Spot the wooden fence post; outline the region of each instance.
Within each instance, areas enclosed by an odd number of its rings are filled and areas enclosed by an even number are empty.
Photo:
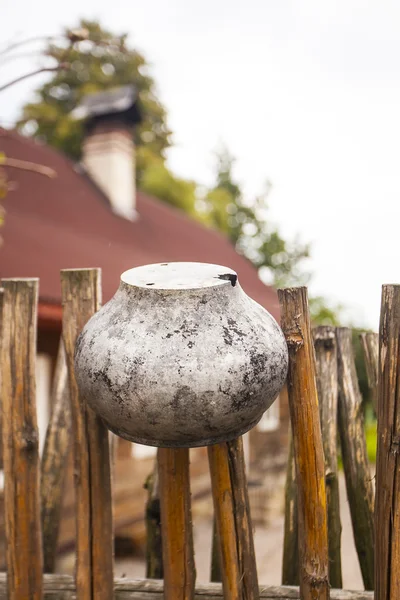
[[[189,466],[189,448],[158,448],[158,459],[162,537],[164,580],[164,594],[165,600],[193,600],[195,587],[195,572],[190,495]]]
[[[3,441],[5,518],[7,546],[8,598],[12,600],[40,600],[43,596],[43,564],[40,510],[38,433],[36,411],[36,383],[35,379],[36,357],[36,333],[38,290],[38,279],[4,279],[2,283],[4,290],[4,299],[2,315],[1,366],[1,382]]]
[[[329,326],[321,326],[313,329],[313,335],[316,358],[316,366],[317,384],[321,429],[325,463],[325,481],[327,498],[328,539],[329,557],[329,577],[330,585],[335,588],[342,588],[341,553],[341,531],[337,451],[337,436],[338,430],[337,421],[338,399],[337,360],[337,347],[334,328]]]
[[[303,287],[278,290],[281,309],[281,325],[287,341],[289,353],[288,394],[293,436],[298,492],[299,569],[300,591],[302,600],[327,600],[329,596],[328,561],[328,548],[324,457],[322,444],[315,371],[315,361],[308,307],[307,289]]]
[[[378,430],[375,519],[376,559],[375,566],[375,600],[398,600],[400,596],[400,448],[400,285],[385,285],[382,290],[382,294],[379,341]]]
[[[44,449],[41,464],[41,497],[42,501],[41,512],[43,536],[44,571],[51,574],[54,570],[63,496],[64,481],[70,446],[71,418],[71,413],[68,382],[68,374],[65,357],[64,344],[62,338],[60,342],[52,391],[52,409],[46,435]]]
[[[362,397],[359,389],[352,344],[352,330],[347,328],[337,328],[336,333],[338,356],[339,412],[339,426],[342,456],[347,492],[352,520],[355,543],[365,588],[371,591],[374,587],[374,529],[373,524],[374,496],[371,473],[368,463],[362,406]]]
[[[378,379],[378,368],[379,346],[379,334],[372,332],[365,333],[361,333],[360,338],[361,346],[363,350],[366,368],[368,383],[368,385],[371,391],[373,405],[376,415],[377,413],[377,401]]]
[[[77,543],[76,582],[78,600],[110,600],[113,596],[113,541],[109,443],[108,429],[86,404],[84,399],[80,397],[74,373],[74,351],[77,338],[88,319],[99,309],[101,300],[100,273],[99,269],[61,270],[61,280],[63,311],[63,334],[68,371],[74,441]]]
[[[217,445],[208,446],[208,452],[214,507],[214,514],[216,534],[216,544],[220,554],[219,561],[225,600],[240,600],[242,596],[235,521],[234,516],[234,506],[233,495],[229,467],[228,450],[225,442]]]
[[[240,571],[240,576],[242,580],[243,598],[247,600],[258,600],[259,594],[258,578],[252,526],[246,474],[245,458],[243,446],[243,437],[240,437],[227,443],[230,476],[233,495],[234,512],[237,541],[239,567]]]
[[[296,476],[293,445],[293,438],[291,432],[289,434],[289,447],[287,468],[285,490],[285,510],[284,533],[282,570],[282,585],[299,585],[299,567],[298,544],[298,506]]]
[[[245,462],[242,437],[236,440],[209,446],[208,450],[214,507],[217,546],[220,552],[219,562],[225,600],[257,600],[259,596],[258,580],[252,528],[245,470]]]
[[[146,544],[146,578],[153,579],[163,579],[162,539],[161,524],[160,499],[158,467],[157,456],[154,462],[154,469],[147,479],[145,485],[148,492],[148,497],[146,505],[146,531],[147,535]]]
[[[213,521],[212,538],[211,558],[210,579],[211,582],[222,582],[222,576],[220,560],[221,550],[219,542],[217,527],[216,522],[215,513],[214,515]]]

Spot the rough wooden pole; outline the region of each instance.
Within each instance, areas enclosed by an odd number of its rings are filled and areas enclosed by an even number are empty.
[[[211,558],[210,581],[213,582],[222,582],[222,576],[220,560],[221,548],[220,550],[215,514],[213,520],[212,541]]]
[[[61,280],[63,311],[63,334],[68,371],[74,441],[77,542],[76,580],[78,600],[108,600],[113,597],[113,543],[109,443],[108,431],[101,420],[87,407],[84,399],[80,397],[74,373],[74,354],[76,339],[88,319],[99,309],[101,300],[100,281],[100,271],[96,268],[82,270],[66,270],[61,272]]]
[[[400,444],[400,285],[384,285],[382,291],[382,295],[379,340],[378,429],[375,518],[376,556],[375,569],[375,600],[394,600],[400,598]]]
[[[189,450],[185,448],[175,449],[159,448],[158,453],[159,478],[162,536],[164,580],[164,594],[165,600],[193,600],[195,587],[195,571],[193,541],[190,494],[189,467]]]
[[[234,600],[238,599],[255,600],[259,598],[259,594],[255,554],[246,478],[245,471],[245,461],[242,438],[233,441],[210,446],[208,450],[213,496],[217,545],[220,555],[219,562],[225,600]]]
[[[324,457],[321,434],[315,372],[315,362],[308,307],[307,289],[303,287],[278,290],[281,309],[281,324],[287,341],[289,353],[288,392],[293,438],[298,494],[299,570],[300,590],[302,600],[325,600],[329,598],[327,525]]]
[[[363,350],[366,368],[368,383],[368,385],[371,391],[373,405],[376,415],[377,413],[377,403],[378,381],[378,367],[379,345],[379,335],[373,332],[361,333],[360,338],[361,346]]]
[[[225,600],[242,600],[242,584],[240,573],[236,528],[234,513],[234,505],[232,485],[230,475],[227,443],[208,446],[208,451],[214,507],[215,523],[217,538],[217,548],[220,552],[221,575]]]
[[[63,496],[63,490],[68,456],[70,447],[71,415],[68,382],[68,374],[65,357],[64,344],[62,340],[60,342],[52,391],[52,410],[46,435],[41,467],[41,494],[42,502],[41,511],[43,538],[44,572],[49,573],[54,572],[59,528]]]
[[[296,474],[293,447],[293,439],[290,432],[289,439],[289,447],[285,491],[285,511],[284,534],[282,571],[282,585],[299,585],[299,567],[298,544],[298,506],[297,493]]]
[[[373,525],[374,495],[371,474],[367,455],[361,394],[359,389],[352,344],[352,330],[347,328],[336,328],[338,359],[339,411],[339,427],[342,455],[347,492],[352,520],[354,537],[365,589],[370,590],[374,589],[374,532]]]
[[[35,369],[36,365],[36,332],[38,289],[38,279],[16,280],[4,279],[2,283],[4,290],[4,302],[2,314],[1,373],[1,389],[3,420],[3,449],[5,482],[4,493],[7,548],[8,596],[9,600],[40,600],[43,596],[43,562],[40,511],[38,430],[37,426]]]
[[[259,593],[258,579],[253,534],[253,530],[250,512],[250,507],[246,474],[245,459],[243,444],[243,436],[226,443],[228,452],[228,456],[234,511],[240,576],[242,583],[243,598],[246,600],[259,600]]]
[[[161,524],[160,499],[158,467],[157,457],[154,462],[154,467],[153,471],[147,480],[145,486],[148,491],[148,497],[146,507],[146,530],[147,534],[146,545],[146,578],[151,579],[163,579],[162,541]]]
[[[313,335],[316,359],[316,370],[321,429],[325,462],[325,480],[327,500],[328,537],[329,559],[329,577],[330,585],[335,588],[342,588],[341,553],[341,530],[338,474],[337,443],[338,428],[337,421],[338,399],[337,364],[337,347],[334,328],[329,326],[321,326],[313,329]]]

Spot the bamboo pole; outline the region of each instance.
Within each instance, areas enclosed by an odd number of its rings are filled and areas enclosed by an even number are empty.
[[[342,455],[347,492],[352,520],[354,538],[358,556],[365,589],[370,590],[374,589],[374,529],[373,525],[374,495],[370,468],[368,463],[362,406],[362,397],[359,389],[352,345],[352,330],[347,328],[337,328],[336,333],[338,356],[339,414],[339,427]]]
[[[68,456],[70,447],[71,419],[71,413],[68,384],[68,374],[65,357],[64,342],[60,341],[52,392],[52,409],[47,430],[41,466],[41,497],[42,503],[41,514],[43,537],[44,571],[48,573],[54,572],[59,528],[63,496],[63,490]]]
[[[329,577],[330,585],[335,588],[342,588],[341,551],[341,530],[338,471],[337,446],[337,438],[338,430],[337,421],[338,399],[337,362],[337,347],[334,328],[329,326],[321,326],[313,329],[313,335],[316,358],[317,387],[320,415],[321,430],[325,462],[325,482],[327,498],[328,537],[329,559]]]
[[[146,578],[153,579],[163,579],[162,541],[160,503],[159,480],[157,458],[155,458],[153,471],[149,476],[146,482],[145,486],[148,491],[148,497],[146,505],[146,530],[147,534],[146,547]]]
[[[35,379],[36,345],[36,330],[38,291],[38,279],[4,279],[2,283],[4,290],[4,301],[2,313],[1,374],[4,473],[5,479],[4,494],[7,547],[8,599],[13,600],[40,600],[43,596],[43,578],[42,574],[43,562],[40,511],[38,432],[36,410],[36,383]]]
[[[375,573],[375,600],[398,600],[400,596],[400,462],[399,454],[400,444],[400,285],[384,285],[382,291],[382,295],[379,340],[378,429],[375,519],[376,552]]]
[[[379,334],[372,332],[368,332],[366,333],[361,333],[360,338],[361,346],[363,350],[366,368],[368,383],[368,385],[371,391],[373,406],[374,406],[375,414],[377,414],[377,401],[378,379],[378,368],[379,346]]]
[[[195,572],[192,525],[190,499],[189,462],[189,450],[185,448],[174,449],[164,448],[158,448],[158,458],[162,539],[164,579],[164,594],[165,600],[194,600]]]
[[[284,533],[282,570],[282,585],[299,585],[299,567],[298,544],[298,506],[296,477],[293,447],[293,439],[291,433],[289,435],[289,447],[285,491],[285,510]]]
[[[315,360],[311,332],[308,305],[307,288],[302,287],[278,290],[281,309],[281,322],[288,346],[289,355],[288,392],[293,437],[298,497],[299,570],[300,592],[302,600],[327,600],[329,596],[328,563],[328,549],[325,482],[324,473],[324,461],[315,373]]]
[[[74,353],[76,340],[84,325],[100,306],[100,271],[96,268],[82,270],[66,270],[61,272],[61,280],[63,311],[63,336],[68,369],[74,442],[77,539],[76,583],[78,600],[110,600],[113,596],[113,543],[109,443],[108,431],[101,420],[95,415],[80,396],[74,374]]]

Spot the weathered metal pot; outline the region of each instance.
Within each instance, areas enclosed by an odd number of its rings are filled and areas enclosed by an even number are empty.
[[[135,268],[122,274],[119,288],[114,297],[88,322],[77,341],[75,359],[76,377],[81,394],[112,431],[122,437],[141,444],[166,447],[190,447],[208,445],[235,438],[253,427],[276,398],[286,379],[288,359],[285,339],[277,323],[267,311],[248,297],[238,283],[236,273],[225,267],[199,263],[168,263]]]

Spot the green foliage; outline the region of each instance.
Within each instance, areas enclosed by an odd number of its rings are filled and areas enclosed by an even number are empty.
[[[175,177],[162,161],[158,160],[151,163],[144,172],[141,183],[141,189],[145,192],[158,198],[182,210],[192,216],[196,217],[196,183]]]
[[[66,63],[68,67],[57,71],[52,78],[37,90],[37,101],[28,104],[24,107],[22,116],[17,124],[19,128],[24,128],[50,145],[60,150],[75,160],[80,157],[83,133],[81,124],[71,118],[70,113],[78,105],[85,94],[127,84],[136,84],[144,118],[143,122],[137,127],[135,134],[137,149],[137,172],[140,179],[144,171],[154,160],[163,159],[166,148],[170,145],[170,132],[166,122],[166,111],[157,97],[154,80],[148,73],[148,66],[142,54],[128,45],[126,35],[115,35],[101,27],[98,22],[81,20],[79,28],[88,30],[88,39],[71,45],[63,44],[50,44],[44,53],[57,64]],[[65,40],[70,36],[65,30]]]
[[[6,157],[4,153],[0,151],[0,200],[3,200],[6,196],[8,191],[9,185],[7,174],[5,170],[1,165],[5,164]],[[0,205],[0,226],[3,225],[4,219],[4,210]]]
[[[309,297],[309,305],[311,321],[314,326],[322,325],[340,326],[339,317],[342,309],[342,305],[333,306],[328,304],[325,298],[321,296]]]
[[[376,464],[377,440],[377,424],[376,420],[365,423],[366,425],[365,429],[366,435],[366,442],[368,459],[371,464]]]
[[[306,283],[307,277],[302,268],[302,262],[310,255],[308,246],[295,241],[290,242],[283,239],[277,227],[269,221],[267,199],[269,188],[265,195],[254,198],[251,203],[245,199],[238,183],[234,180],[232,171],[234,160],[228,150],[224,149],[217,153],[216,176],[215,186],[203,197],[203,208],[206,214],[207,221],[222,232],[226,233],[238,251],[247,257],[260,271],[260,276],[277,286]]]

